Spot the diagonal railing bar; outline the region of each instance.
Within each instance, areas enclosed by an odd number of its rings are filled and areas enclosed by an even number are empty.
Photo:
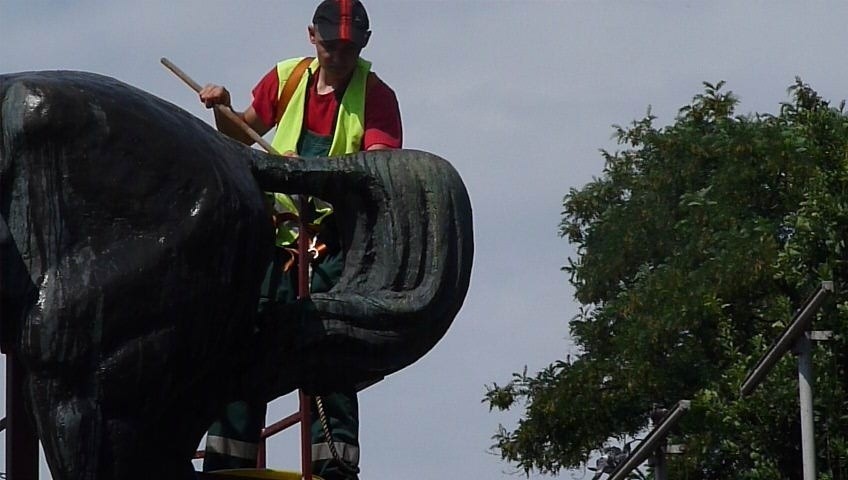
[[[740,391],[740,396],[747,396],[753,392],[784,354],[793,348],[796,342],[808,329],[817,311],[828,295],[834,292],[834,286],[832,281],[824,281],[804,304],[781,335],[761,358],[743,382]]]
[[[671,429],[673,428],[683,415],[690,407],[690,400],[680,400],[666,415],[637,447],[632,452],[629,457],[610,474],[609,480],[624,480],[636,468],[651,456],[655,454],[656,450],[661,447]]]

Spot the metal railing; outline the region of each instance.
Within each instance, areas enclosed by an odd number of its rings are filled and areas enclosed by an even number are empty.
[[[803,480],[812,480],[816,479],[816,466],[813,407],[813,380],[811,339],[826,339],[828,335],[814,336],[810,330],[813,319],[828,295],[834,293],[834,285],[832,281],[825,281],[805,303],[782,333],[744,380],[740,388],[740,397],[750,396],[781,358],[789,351],[793,351],[798,357],[799,409],[801,429]]]
[[[625,480],[629,474],[651,456],[658,455],[664,455],[663,448],[668,435],[671,430],[690,407],[690,400],[680,400],[658,423],[639,445],[635,448],[625,461],[618,466],[609,476],[609,480]],[[657,480],[665,480],[665,473],[659,471],[654,473]]]

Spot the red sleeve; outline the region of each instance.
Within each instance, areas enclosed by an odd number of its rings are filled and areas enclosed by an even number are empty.
[[[276,65],[262,78],[252,91],[253,97],[252,106],[258,116],[266,126],[275,127],[276,112],[278,100],[279,80]]]
[[[375,76],[375,81],[370,85],[367,94],[365,108],[365,129],[363,141],[363,149],[367,149],[376,144],[383,144],[391,148],[402,148],[402,126],[398,102],[394,91],[387,85]]]

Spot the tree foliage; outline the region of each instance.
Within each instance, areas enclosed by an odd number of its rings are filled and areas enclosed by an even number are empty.
[[[814,327],[837,332],[833,341],[814,345],[816,435],[820,478],[848,479],[848,350],[845,337],[848,313],[848,272],[848,121],[842,104],[835,108],[798,79],[790,89],[791,101],[780,106],[779,114],[737,115],[737,98],[720,84],[705,83],[705,91],[680,110],[673,124],[658,129],[651,114],[625,128],[615,126],[620,152],[602,152],[606,164],[601,177],[565,195],[561,234],[577,246],[577,257],[564,266],[582,309],[570,323],[571,337],[582,353],[572,361],[557,361],[535,375],[515,374],[509,384],[490,386],[484,402],[497,409],[521,408],[525,410],[515,430],[499,429],[494,447],[503,457],[526,471],[555,473],[564,468],[577,468],[609,440],[637,434],[649,425],[648,415],[654,405],[672,407],[679,399],[693,399],[675,440],[687,445],[687,454],[669,458],[674,478],[737,479],[801,478],[801,466],[796,363],[791,355],[784,358],[752,397],[739,399],[740,382],[787,324],[800,304],[825,280],[835,280],[838,294],[823,307]]]

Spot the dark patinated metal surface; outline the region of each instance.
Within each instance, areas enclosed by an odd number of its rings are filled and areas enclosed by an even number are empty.
[[[367,381],[395,371],[417,360],[442,337],[459,309],[467,291],[473,254],[470,203],[462,181],[448,162],[425,152],[403,151],[369,153],[329,159],[280,159],[237,144],[173,105],[111,78],[80,72],[34,72],[0,76],[0,337],[4,350],[17,352],[27,374],[26,398],[32,408],[51,471],[56,479],[194,478],[190,459],[206,428],[227,401],[248,396],[270,399],[300,386],[319,391],[343,383]],[[342,279],[335,288],[304,303],[281,307],[273,319],[255,319],[258,291],[274,241],[261,190],[313,194],[334,203],[346,257]]]

